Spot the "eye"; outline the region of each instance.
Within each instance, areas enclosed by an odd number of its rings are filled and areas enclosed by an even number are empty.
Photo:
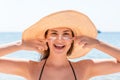
[[[50,33],[53,34],[58,34],[56,33]]]
[[[67,33],[62,34],[65,36],[69,36],[71,34]]]
[[[54,36],[58,34],[54,32],[52,32],[52,33],[50,34]]]

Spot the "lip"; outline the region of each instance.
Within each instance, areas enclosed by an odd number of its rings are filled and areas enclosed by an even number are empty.
[[[65,46],[66,45],[58,44],[54,44],[54,47],[59,50],[63,49]]]

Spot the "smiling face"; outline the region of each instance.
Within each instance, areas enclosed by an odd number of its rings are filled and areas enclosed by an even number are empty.
[[[49,29],[47,33],[46,38],[48,41],[47,40],[50,51],[50,53],[65,53],[66,54],[70,48],[72,43],[73,43],[73,40],[72,39],[74,35],[73,34],[71,29],[62,27],[63,28],[57,28]]]

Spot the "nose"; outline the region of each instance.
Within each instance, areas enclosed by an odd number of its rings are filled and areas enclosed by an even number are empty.
[[[62,40],[62,35],[60,35],[56,38],[59,40]]]

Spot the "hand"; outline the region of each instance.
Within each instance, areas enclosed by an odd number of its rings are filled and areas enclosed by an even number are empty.
[[[34,39],[36,40],[28,40],[26,41],[22,40],[22,44],[20,45],[22,45],[22,49],[27,50],[34,50],[38,52],[44,52],[42,51],[47,50],[46,40]]]
[[[78,44],[82,46],[82,48],[94,48],[99,44],[99,40],[89,37],[85,36],[75,36],[74,39]]]

